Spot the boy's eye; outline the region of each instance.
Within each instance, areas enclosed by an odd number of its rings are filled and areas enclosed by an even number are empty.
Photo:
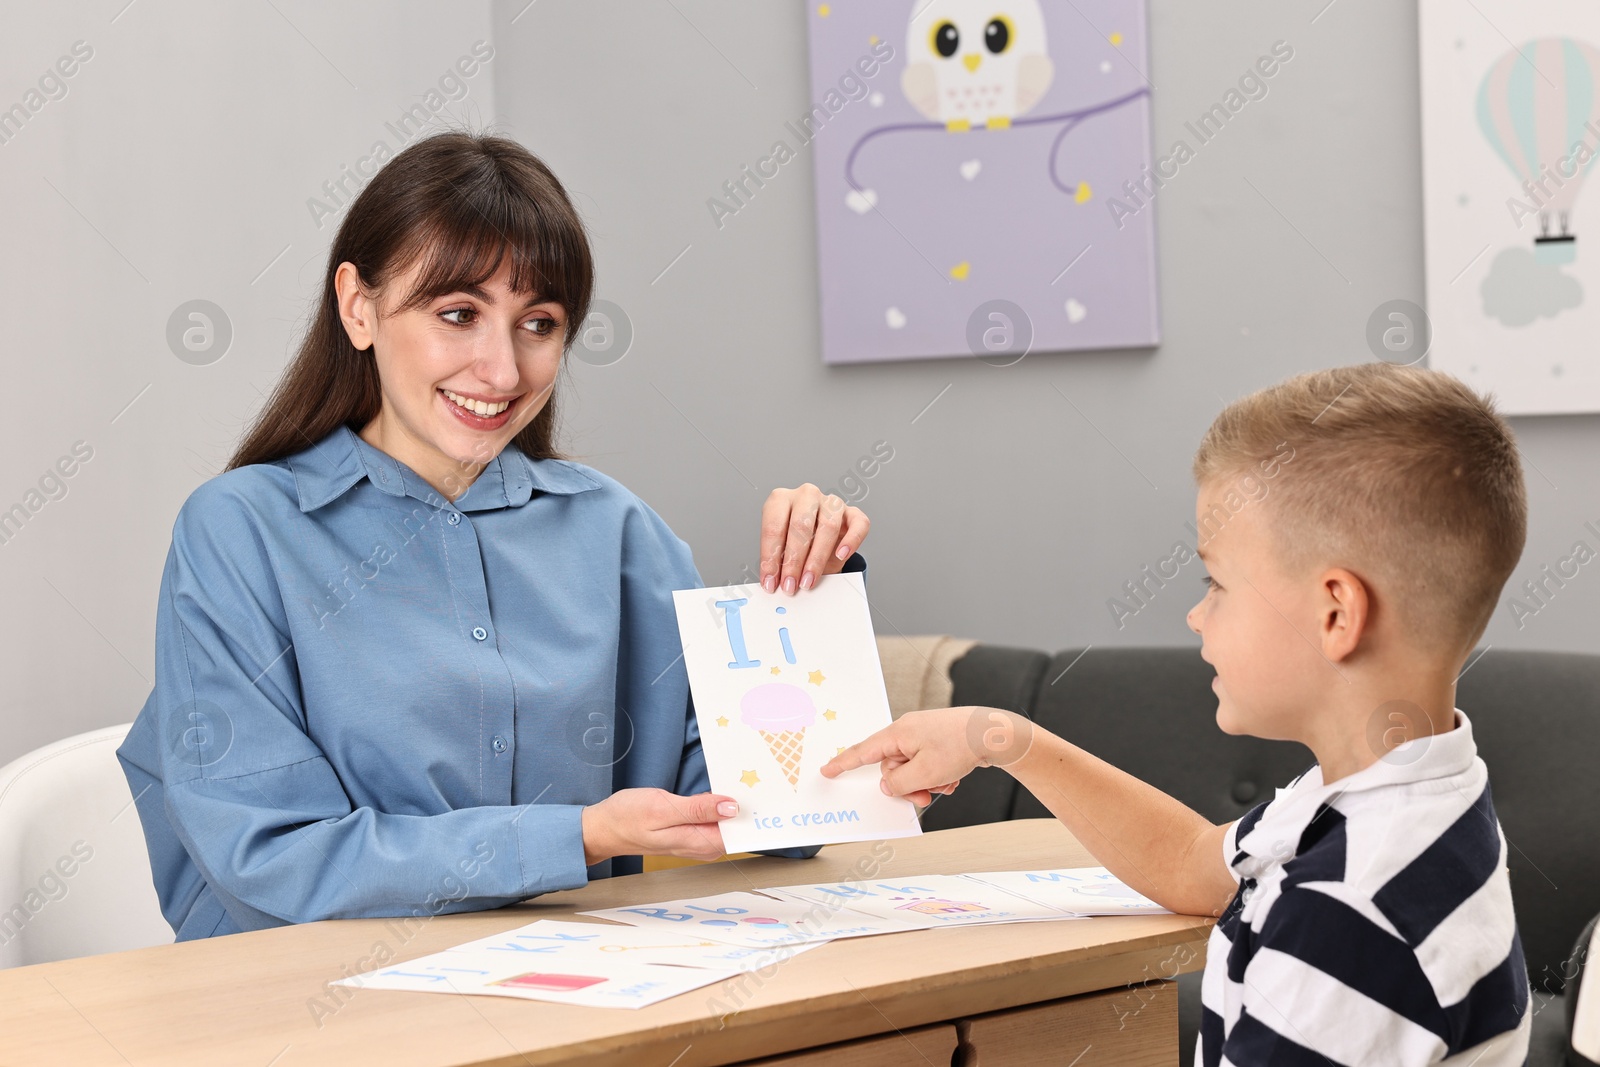
[[[1220,590],[1221,586],[1216,581],[1213,577],[1208,574],[1202,576],[1202,580],[1208,590]]]

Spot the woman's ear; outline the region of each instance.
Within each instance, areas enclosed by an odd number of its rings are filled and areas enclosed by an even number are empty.
[[[366,351],[373,343],[377,308],[375,298],[368,293],[360,278],[358,270],[353,263],[347,261],[340,264],[336,270],[334,282],[341,321],[352,344],[358,351]]]
[[[1320,575],[1318,593],[1320,600],[1318,618],[1319,641],[1323,655],[1332,662],[1339,663],[1355,652],[1364,636],[1370,617],[1369,591],[1364,581],[1346,568],[1332,568]]]

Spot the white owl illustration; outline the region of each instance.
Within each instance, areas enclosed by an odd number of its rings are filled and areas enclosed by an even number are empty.
[[[1009,127],[1011,120],[1033,108],[1054,80],[1043,14],[1038,0],[931,0],[913,13],[907,36],[907,65],[902,76],[902,91],[915,108],[930,119],[944,122],[948,130],[961,131],[980,124],[992,129]]]

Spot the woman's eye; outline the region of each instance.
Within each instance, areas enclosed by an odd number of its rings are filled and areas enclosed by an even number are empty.
[[[529,321],[529,325],[535,328],[531,331],[541,337],[550,335],[556,327],[556,323],[554,319],[541,317]]]
[[[476,311],[472,308],[458,308],[448,310],[440,313],[440,317],[444,318],[452,324],[457,325],[467,325],[467,323],[452,319],[446,317],[456,315],[475,315]]]

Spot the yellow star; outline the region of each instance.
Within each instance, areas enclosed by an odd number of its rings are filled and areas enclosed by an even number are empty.
[[[781,673],[781,669],[775,666],[770,669],[770,673],[773,675],[778,675]]]
[[[837,712],[832,709],[828,709],[823,713],[823,717],[828,720],[831,721],[835,720],[837,716]]]
[[[752,770],[748,770],[743,772],[740,779],[741,783],[747,786],[752,787],[760,781],[756,771]]]
[[[1109,41],[1115,46],[1120,46],[1123,40],[1123,35],[1119,32],[1114,32],[1109,35]]]
[[[841,754],[846,749],[842,746],[836,748],[836,755]]]
[[[811,684],[820,685],[825,681],[825,677],[820,670],[814,670],[809,672],[808,679]]]
[[[729,725],[729,720],[724,716],[719,716],[715,721],[719,727],[725,727]]]

